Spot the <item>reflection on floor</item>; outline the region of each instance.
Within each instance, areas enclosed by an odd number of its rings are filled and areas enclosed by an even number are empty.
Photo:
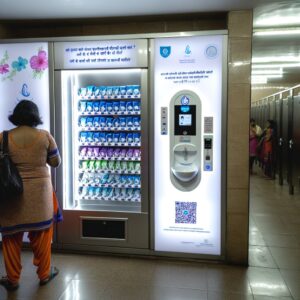
[[[251,180],[251,209],[249,263],[249,268],[234,266],[219,265],[204,263],[192,263],[161,260],[146,260],[142,259],[104,256],[91,256],[68,254],[53,254],[53,262],[61,271],[57,278],[44,287],[39,287],[34,268],[32,266],[32,257],[30,252],[23,252],[23,271],[19,290],[8,294],[4,288],[0,286],[0,299],[37,300],[77,300],[112,299],[145,300],[149,299],[166,300],[199,300],[203,299],[216,300],[231,300],[254,299],[258,300],[285,299],[300,299],[300,195],[289,196],[287,186],[279,187],[275,181],[263,179],[261,175],[252,175]],[[0,272],[2,275],[4,271],[1,253]]]

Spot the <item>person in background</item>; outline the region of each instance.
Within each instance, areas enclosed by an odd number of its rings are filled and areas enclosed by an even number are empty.
[[[256,128],[255,123],[251,122],[251,120],[250,119],[250,123],[249,142],[249,171],[252,176],[253,172],[253,168],[254,162],[256,159],[257,155],[258,137],[256,130]]]
[[[59,167],[61,160],[60,155],[55,140],[48,131],[35,128],[42,123],[38,108],[33,101],[23,100],[18,103],[9,119],[16,127],[9,131],[8,144],[10,157],[17,167],[22,178],[24,191],[21,196],[6,202],[5,199],[0,199],[0,231],[2,235],[2,246],[6,275],[0,279],[0,284],[8,290],[16,290],[19,286],[19,281],[22,267],[21,262],[21,250],[24,232],[28,232],[28,237],[34,254],[33,263],[37,268],[37,274],[40,281],[40,286],[46,284],[57,275],[59,271],[56,267],[51,266],[51,245],[53,233],[53,222],[62,220],[57,201],[54,193],[48,166],[55,167]],[[3,138],[3,133],[0,133],[0,144]]]
[[[257,124],[256,123],[255,119],[251,118],[250,121],[250,125],[251,127],[255,127],[255,129],[257,137],[258,138],[262,135],[262,131],[261,127]]]
[[[267,179],[272,179],[273,177],[274,156],[274,146],[273,148],[275,132],[274,131],[274,121],[272,120],[267,120],[266,128],[265,129],[263,134],[262,147],[262,153],[264,164],[264,174]]]

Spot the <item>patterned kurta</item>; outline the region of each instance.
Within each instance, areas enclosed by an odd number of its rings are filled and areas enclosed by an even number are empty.
[[[17,199],[5,202],[5,199],[0,199],[0,231],[3,235],[7,234],[11,234],[22,231],[42,230],[50,227],[53,221],[53,189],[49,169],[47,165],[47,160],[54,156],[59,155],[55,141],[51,134],[44,130],[37,130],[37,136],[33,143],[25,147],[21,147],[16,144],[11,134],[9,134],[8,144],[10,157],[17,167],[23,180],[24,193]],[[2,142],[3,132],[0,135],[0,142]]]

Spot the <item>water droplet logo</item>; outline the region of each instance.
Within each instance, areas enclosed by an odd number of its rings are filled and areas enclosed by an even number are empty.
[[[181,99],[181,104],[184,105],[188,105],[190,100],[189,99],[187,96],[183,96]]]
[[[186,55],[190,55],[191,54],[191,50],[189,45],[187,45],[185,49],[185,53]]]
[[[213,45],[210,45],[206,48],[205,53],[206,57],[210,59],[213,59],[217,57],[218,52],[217,47]]]
[[[27,97],[31,96],[30,95],[30,94],[27,84],[23,84],[21,92],[22,96]]]

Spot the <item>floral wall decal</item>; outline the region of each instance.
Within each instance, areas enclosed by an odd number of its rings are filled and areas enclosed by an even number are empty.
[[[32,56],[30,60],[30,65],[33,70],[34,76],[34,78],[41,78],[42,75],[45,69],[46,70],[48,67],[48,63],[47,54],[45,50],[39,49],[38,54],[39,55]]]
[[[13,61],[12,66],[12,68],[19,72],[23,70],[24,69],[26,69],[26,65],[28,64],[28,60],[19,56],[17,61]]]
[[[9,80],[13,80],[13,77],[17,75],[17,73],[26,70],[28,63],[28,59],[20,56],[15,60],[11,63],[11,69],[9,63],[9,56],[6,50],[3,57],[0,61],[0,74],[2,81],[9,79]],[[33,70],[33,79],[41,79],[44,72],[48,67],[48,63],[47,52],[42,49],[44,48],[39,48],[37,55],[32,55],[29,61],[31,69]]]

